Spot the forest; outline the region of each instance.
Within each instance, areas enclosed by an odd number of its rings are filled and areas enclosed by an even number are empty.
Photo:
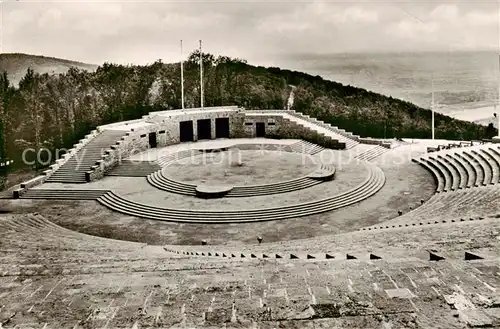
[[[149,65],[121,65],[106,63],[100,66],[93,72],[72,68],[63,74],[39,74],[30,68],[16,87],[10,83],[6,72],[0,75],[0,165],[8,160],[14,161],[12,165],[0,167],[0,191],[5,184],[8,173],[20,170],[38,171],[48,165],[48,160],[55,161],[55,156],[28,167],[23,161],[23,149],[32,148],[31,156],[44,149],[45,158],[58,149],[68,149],[98,125],[139,118],[150,112],[181,108],[180,63],[167,64],[158,61]],[[251,66],[244,60],[202,53],[203,58],[205,106],[239,105],[248,109],[284,109],[292,86],[295,86],[295,99],[293,109],[330,123],[362,136],[385,138],[431,138],[431,112],[407,102],[378,94],[363,89],[326,80],[318,76],[272,67]],[[486,127],[471,123],[457,120],[436,113],[436,138],[461,140],[484,139],[495,135],[496,131],[492,126]],[[196,51],[189,55],[184,65],[185,107],[198,107],[200,103],[199,63],[200,53]]]

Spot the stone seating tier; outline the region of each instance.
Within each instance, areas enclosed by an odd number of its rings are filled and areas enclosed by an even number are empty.
[[[477,162],[481,165],[485,174],[483,185],[492,184],[498,183],[498,172],[499,168],[497,163],[495,163],[494,159],[487,155],[488,154],[486,150],[472,150],[471,153],[475,158]]]
[[[468,174],[474,178],[472,187],[477,187],[482,185],[483,178],[483,174],[471,159],[471,158],[464,155],[460,153],[457,153],[454,157],[459,161],[465,165],[468,170]]]
[[[410,224],[422,222],[447,221],[458,220],[465,217],[485,217],[491,215],[495,215],[496,207],[494,207],[496,201],[500,196],[500,189],[496,186],[485,186],[436,194],[423,204],[412,210],[403,214],[403,215],[383,223],[384,226],[389,225]],[[376,225],[372,227],[378,227],[381,225]]]
[[[335,167],[332,165],[321,165],[316,171],[306,176],[281,182],[256,185],[251,185],[233,186],[224,193],[216,193],[221,197],[246,197],[268,195],[285,193],[307,188],[320,184],[321,182],[333,179],[335,172]],[[175,180],[166,176],[163,170],[160,170],[147,176],[147,179],[150,184],[158,189],[173,193],[191,196],[200,196],[204,194],[197,191],[198,186],[195,184],[190,184]]]
[[[492,176],[491,183],[496,183],[500,181],[500,159],[495,158],[491,151],[488,149],[481,149],[478,153],[489,165],[492,171]]]
[[[461,167],[456,164],[456,162],[445,156],[438,155],[437,159],[443,163],[446,167],[452,177],[453,181],[452,182],[452,190],[456,190],[464,188],[468,187],[466,185],[468,181],[467,173],[466,172],[461,170]]]
[[[163,208],[140,203],[122,197],[110,191],[98,199],[99,202],[111,209],[129,215],[144,218],[178,222],[224,223],[250,222],[294,218],[316,214],[329,211],[350,205],[363,200],[374,194],[383,187],[385,181],[385,177],[382,170],[374,165],[366,164],[368,171],[368,176],[361,184],[350,190],[331,197],[288,206],[272,208],[253,210],[215,211],[204,211]]]
[[[468,173],[467,169],[463,163],[456,160],[456,158],[449,155],[449,154],[445,154],[447,155],[441,157],[443,161],[447,162],[459,175],[459,178],[458,189],[469,188],[474,186],[474,178],[473,176],[469,176],[469,171]]]
[[[479,170],[481,172],[482,180],[478,182],[480,186],[481,185],[486,185],[491,183],[492,175],[491,167],[484,161],[479,157],[477,153],[475,153],[473,149],[469,152],[463,152],[464,155],[470,158],[475,165]]]
[[[184,327],[207,328],[238,327],[312,327],[317,324],[326,328],[335,328],[341,322],[343,328],[379,328],[381,316],[389,316],[393,325],[403,328],[410,323],[432,323],[427,327],[494,327],[498,318],[498,255],[490,248],[473,249],[454,247],[450,250],[420,250],[416,247],[399,248],[399,252],[350,246],[348,251],[289,252],[284,249],[274,253],[248,246],[238,254],[233,252],[239,248],[184,246],[161,248],[138,243],[100,238],[64,229],[38,216],[26,216],[21,218],[0,218],[0,236],[3,254],[0,260],[0,287],[4,300],[10,301],[2,306],[2,326],[25,328],[42,323],[48,328],[72,328],[78,326],[104,328],[176,327],[182,323]],[[454,307],[456,317],[449,314]],[[361,232],[350,232],[351,236]]]
[[[435,178],[437,183],[436,193],[443,192],[453,191],[464,188],[469,188],[494,184],[498,183],[500,179],[500,154],[498,150],[488,145],[479,145],[481,146],[466,147],[435,152],[428,154],[417,159],[413,159],[413,161],[419,163],[431,172]]]
[[[25,193],[20,196],[20,198],[29,199],[44,199],[67,200],[96,200],[100,197],[109,192],[109,190],[86,189],[60,189],[52,188],[54,189],[42,188],[32,188]]]
[[[472,221],[479,221],[484,220],[484,217],[469,217],[468,219],[464,218],[448,220],[442,219],[444,220],[430,220],[424,219],[420,222],[402,223],[398,224],[392,223],[383,223],[378,226],[373,226],[359,229],[359,231],[383,230],[392,229],[408,228],[411,229],[417,227],[428,225],[438,225],[450,223],[460,223]]]

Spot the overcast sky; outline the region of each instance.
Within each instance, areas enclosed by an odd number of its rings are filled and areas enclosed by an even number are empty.
[[[180,60],[179,40],[184,39],[186,54],[198,46],[198,39],[203,39],[204,50],[211,53],[242,57],[255,63],[270,64],[270,59],[298,53],[318,53],[359,52],[499,49],[499,3],[494,1],[484,2],[474,0],[464,1],[425,1],[419,0],[386,2],[373,0],[363,1],[213,1],[98,1],[46,1],[4,0],[2,26],[3,52],[19,52],[58,57],[99,64],[105,61],[144,64],[160,58],[167,62]]]

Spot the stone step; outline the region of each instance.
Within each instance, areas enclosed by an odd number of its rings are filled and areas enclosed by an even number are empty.
[[[95,200],[110,191],[108,190],[80,190],[58,189],[29,189],[26,193],[21,196],[21,198],[30,199],[52,199],[87,200]]]
[[[321,133],[330,137],[335,140],[337,140],[346,144],[346,148],[351,148],[359,143],[345,136],[344,135],[345,131],[343,132],[330,126],[328,126],[323,122],[311,119],[311,118],[300,113],[292,111],[289,115],[284,115],[291,120],[319,133]]]
[[[415,209],[401,216],[389,221],[373,226],[379,228],[386,228],[386,226],[405,224],[412,224],[409,226],[419,226],[419,223],[427,224],[428,222],[433,224],[437,221],[442,224],[444,219],[447,223],[458,223],[471,218],[479,218],[483,216],[488,216],[487,210],[483,214],[476,212],[468,213],[463,209],[469,209],[472,204],[477,208],[483,207],[487,209],[489,204],[497,199],[500,195],[500,190],[491,186],[472,188],[451,192],[437,194],[422,205]]]
[[[377,146],[373,148],[356,156],[357,159],[365,161],[371,161],[388,151],[390,150],[386,148],[381,146]]]
[[[104,151],[113,145],[125,135],[126,131],[119,131],[105,130],[95,137],[58,168],[46,182],[78,183],[85,182],[85,173],[99,160],[101,160]],[[77,173],[75,174],[68,175],[71,173]]]
[[[438,185],[437,192],[446,191],[451,191],[459,189],[490,185],[499,183],[500,177],[500,153],[488,145],[477,147],[477,146],[434,152],[421,157],[419,163],[426,162],[426,168],[432,172],[434,176],[438,177]]]
[[[164,208],[147,205],[128,200],[121,197],[112,192],[107,193],[98,199],[99,202],[113,210],[139,217],[184,222],[190,222],[194,221],[206,223],[219,222],[230,222],[253,221],[269,220],[291,218],[305,216],[333,210],[358,202],[372,195],[382,187],[385,181],[383,173],[378,167],[368,166],[370,173],[368,178],[361,184],[351,190],[332,197],[327,198],[290,206],[283,207],[252,210],[226,211],[196,211]]]
[[[500,159],[497,159],[492,153],[489,149],[480,149],[479,153],[487,163],[489,163],[493,174],[492,177],[492,184],[497,184],[500,180]]]
[[[321,183],[322,179],[315,179],[306,176],[287,181],[268,184],[243,186],[234,186],[224,197],[244,197],[266,195],[285,193],[307,188]],[[196,196],[197,194],[196,189],[198,185],[185,183],[180,181],[176,181],[164,175],[163,171],[158,171],[146,177],[149,183],[159,189],[174,193],[192,196]],[[325,164],[323,170],[330,171],[333,175],[336,169]]]
[[[133,162],[124,160],[124,161],[109,172],[105,175],[114,176],[119,176],[140,177],[144,177],[157,171],[162,168],[159,165],[153,162],[145,162],[147,161],[140,162]]]

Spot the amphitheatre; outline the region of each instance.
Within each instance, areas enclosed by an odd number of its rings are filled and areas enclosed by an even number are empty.
[[[491,141],[389,140],[363,138],[293,110],[247,110],[236,105],[153,112],[140,119],[98,126],[40,176],[22,183],[9,200],[0,200],[5,212],[0,218],[0,328],[412,328],[451,328],[500,327],[500,204],[500,146]]]

